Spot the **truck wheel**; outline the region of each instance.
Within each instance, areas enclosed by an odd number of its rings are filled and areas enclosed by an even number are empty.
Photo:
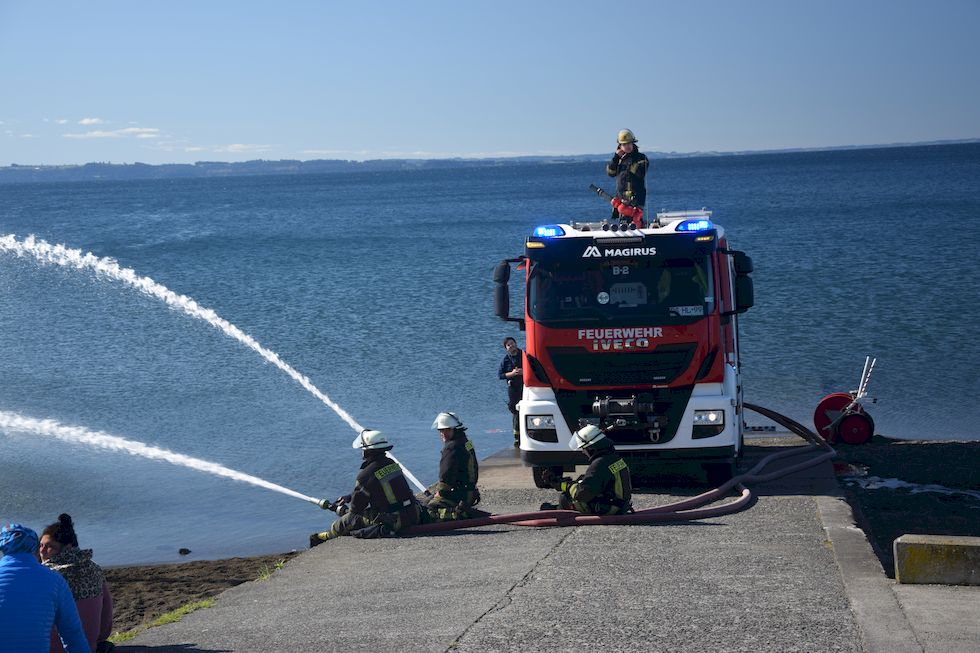
[[[545,469],[550,469],[554,476],[561,477],[563,473],[563,469],[561,466],[555,467],[540,467],[536,466],[532,468],[532,476],[534,483],[537,488],[550,489],[550,485],[545,483],[542,475]]]
[[[736,474],[736,462],[733,460],[728,462],[718,463],[712,463],[704,464],[703,467],[709,485],[716,487],[730,480]]]

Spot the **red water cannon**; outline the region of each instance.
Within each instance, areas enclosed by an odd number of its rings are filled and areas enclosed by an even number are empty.
[[[624,217],[629,218],[632,223],[638,228],[642,228],[644,226],[643,219],[643,208],[631,206],[614,197],[611,201],[612,206],[616,209],[619,214]]]
[[[865,444],[871,440],[875,429],[874,422],[860,401],[866,397],[867,385],[877,359],[869,356],[866,359],[860,382],[856,391],[829,394],[821,399],[815,411],[813,420],[818,434],[831,444],[840,442],[853,445]],[[871,399],[871,404],[876,400]]]
[[[619,197],[614,197],[594,184],[590,184],[589,188],[603,198],[609,200],[611,204],[621,217],[626,219],[631,222],[637,228],[642,228],[646,226],[643,219],[644,212],[641,207],[636,207],[624,202]]]

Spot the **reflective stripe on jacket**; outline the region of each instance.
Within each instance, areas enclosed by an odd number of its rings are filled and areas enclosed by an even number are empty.
[[[632,490],[629,468],[621,456],[613,449],[609,449],[592,458],[586,472],[575,482],[569,486],[566,492],[570,499],[577,503],[589,505],[590,511],[599,514],[621,513],[627,511],[630,506]]]
[[[646,196],[645,177],[649,163],[648,158],[635,148],[634,151],[621,159],[615,154],[607,167],[607,174],[611,177],[616,177],[616,196],[628,204],[641,207],[645,205]]]
[[[413,525],[418,522],[418,511],[415,505],[416,501],[400,466],[382,451],[374,452],[368,451],[356,479],[354,489],[351,494],[350,511],[356,514],[365,514],[369,508],[380,513],[397,513],[402,527]]]

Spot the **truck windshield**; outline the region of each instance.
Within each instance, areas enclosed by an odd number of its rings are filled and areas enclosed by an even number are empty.
[[[713,310],[714,304],[711,263],[709,257],[697,258],[661,259],[646,258],[607,260],[589,259],[551,263],[536,262],[531,271],[528,290],[528,308],[530,317],[540,323],[614,321],[618,323],[635,321],[680,324],[697,321]]]

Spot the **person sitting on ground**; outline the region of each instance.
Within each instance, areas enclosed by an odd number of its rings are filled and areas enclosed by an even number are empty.
[[[631,497],[632,488],[630,474],[627,464],[617,452],[612,441],[596,426],[588,425],[576,432],[569,443],[569,448],[582,450],[588,455],[589,465],[585,473],[574,481],[569,477],[557,477],[546,468],[542,475],[546,483],[561,493],[558,505],[546,502],[541,505],[541,510],[575,510],[583,514],[612,515],[632,512]]]
[[[444,521],[469,518],[469,510],[480,502],[480,495],[477,485],[479,471],[477,458],[473,444],[466,436],[466,428],[456,414],[449,412],[440,412],[435,419],[431,428],[437,430],[444,444],[441,455],[439,470],[439,480],[428,489],[429,497],[424,500],[429,519],[433,521]]]
[[[42,564],[65,578],[73,595],[85,635],[90,647],[97,653],[111,650],[115,646],[107,640],[112,631],[113,607],[111,594],[102,569],[92,561],[92,549],[80,549],[71,517],[67,514],[60,514],[57,522],[48,525],[41,533],[39,552]],[[64,649],[56,633],[52,632],[50,653],[62,653]]]
[[[0,625],[0,651],[23,653],[44,653],[49,650],[51,628],[56,626],[67,653],[91,653],[69,586],[63,577],[41,565],[37,557],[39,540],[35,531],[20,524],[12,523],[0,528]]]
[[[328,531],[310,534],[310,548],[330,539],[345,535],[368,539],[394,535],[403,529],[419,523],[421,509],[410,488],[400,465],[386,454],[393,448],[384,434],[376,430],[363,430],[353,442],[352,447],[363,451],[363,460],[352,492],[339,498],[332,504],[323,505],[325,509],[334,510],[339,516]]]

